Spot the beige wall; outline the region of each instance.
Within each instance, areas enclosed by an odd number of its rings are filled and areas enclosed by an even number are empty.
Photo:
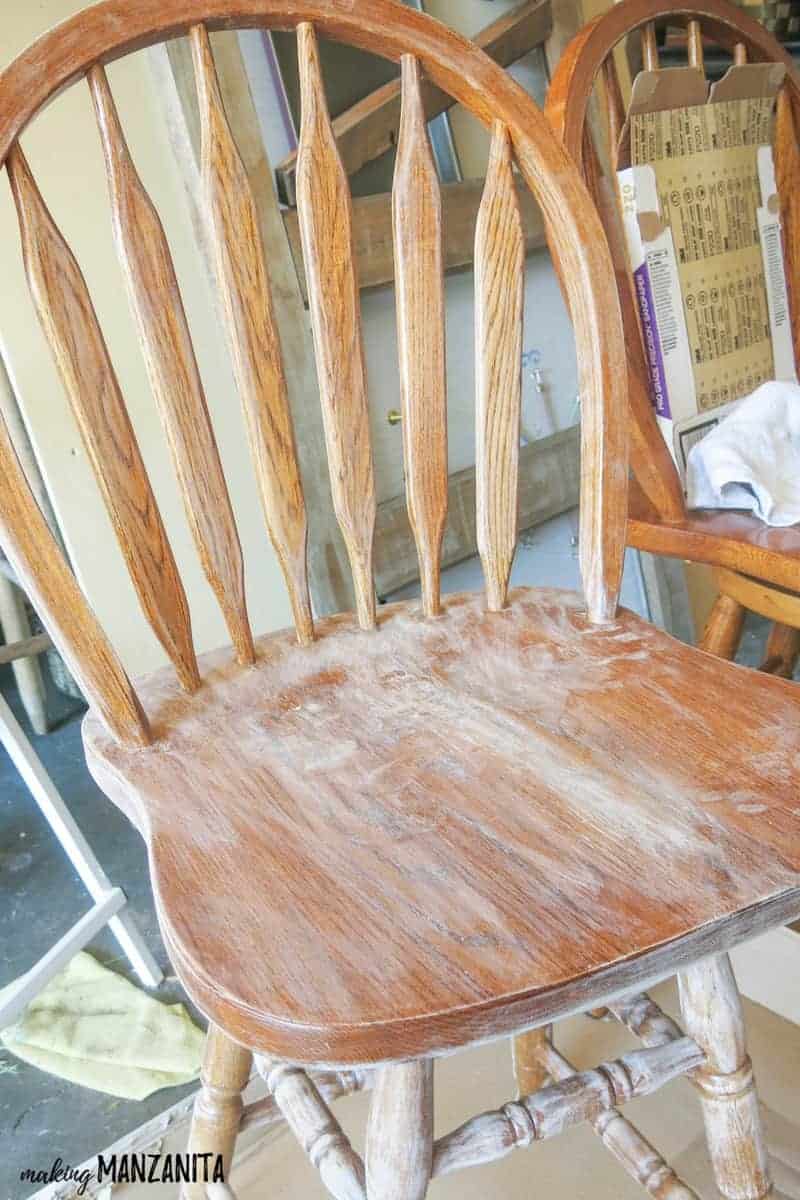
[[[87,86],[80,82],[55,101],[24,133],[22,143],[45,198],[86,275],[187,590],[198,648],[206,649],[227,641],[224,625],[205,581],[188,531],[129,312],[112,242],[105,178]],[[161,664],[165,656],[142,617],[74,423],[31,304],[22,270],[16,219],[5,174],[0,182],[0,239],[4,248],[0,293],[0,336],[17,393],[80,583],[131,671],[136,675]],[[196,253],[187,203],[154,92],[147,54],[137,54],[110,67],[109,75],[135,161],[167,228],[244,546],[251,619],[256,632],[288,624],[290,612],[273,552],[267,540],[247,455],[239,408],[205,270]],[[34,5],[15,0],[2,10],[2,66],[37,35],[81,7],[80,0],[40,0]]]

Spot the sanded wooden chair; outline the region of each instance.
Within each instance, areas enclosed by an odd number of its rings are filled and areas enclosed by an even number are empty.
[[[700,0],[683,5],[679,0],[623,0],[584,28],[568,46],[551,81],[546,104],[547,115],[575,162],[580,164],[598,206],[614,259],[628,349],[631,426],[631,461],[635,477],[631,489],[627,543],[639,549],[714,566],[719,595],[700,643],[704,649],[727,658],[735,657],[747,609],[774,621],[762,669],[791,678],[800,650],[800,527],[772,528],[742,511],[686,510],[681,483],[651,408],[641,336],[615,188],[604,179],[590,130],[591,99],[598,79],[604,82],[599,94],[611,146],[616,146],[626,117],[613,49],[627,37],[640,32],[643,62],[649,71],[659,66],[655,22],[667,19],[675,26],[687,25],[689,66],[703,68],[703,37],[708,38],[739,62],[776,62],[786,66],[786,79],[778,100],[775,146],[775,163],[784,232],[784,244],[796,361],[800,362],[800,149],[800,71],[784,47],[754,19],[726,0]]]
[[[29,284],[145,611],[173,665],[133,684],[78,588],[34,502],[5,431],[0,431],[0,541],[91,704],[83,734],[90,771],[146,838],[161,929],[178,976],[212,1023],[189,1149],[218,1154],[227,1172],[240,1124],[285,1119],[337,1200],[422,1200],[431,1177],[504,1156],[584,1119],[654,1196],[693,1196],[617,1109],[685,1073],[697,1083],[720,1187],[728,1197],[763,1197],[769,1175],[738,996],[727,953],[735,945],[800,914],[800,694],[789,683],[748,672],[679,643],[617,606],[627,509],[625,348],[613,269],[600,222],[576,170],[526,93],[479,50],[428,17],[388,0],[103,0],[43,37],[0,75],[0,150],[18,207]],[[192,43],[202,128],[205,197],[227,330],[268,528],[293,602],[296,629],[253,640],[245,607],[241,550],[166,241],[128,153],[103,65],[137,48],[188,33]],[[217,88],[209,30],[255,26],[296,29],[303,103],[298,199],[333,496],[352,565],[358,613],[313,619],[305,567],[306,516],[270,293],[251,196]],[[403,112],[394,189],[399,355],[408,502],[419,551],[423,599],[376,609],[371,570],[375,496],[349,196],[331,132],[317,56],[317,36],[334,37],[401,62]],[[122,272],[200,556],[229,626],[232,647],[196,658],[185,596],[85,282],[35,184],[19,142],[29,121],[68,84],[90,87],[104,150]],[[524,257],[513,162],[541,203],[567,290],[578,345],[583,409],[581,560],[584,593],[507,588],[515,536]],[[439,553],[448,495],[440,197],[419,96],[429,82],[445,90],[491,128],[492,147],[475,253],[478,526],[486,594],[439,596]],[[432,1100],[435,1058],[477,1041],[543,1028],[556,1017],[610,1003],[646,1046],[579,1074],[548,1041],[541,1054],[552,1083],[433,1139]],[[328,1103],[361,1085],[373,1088],[364,1162],[351,1147]],[[641,989],[679,971],[686,1032],[662,1015]],[[242,1116],[241,1094],[254,1053],[270,1095]]]

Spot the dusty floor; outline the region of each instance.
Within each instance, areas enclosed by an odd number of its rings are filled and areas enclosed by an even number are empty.
[[[17,1061],[0,1048],[0,1200],[23,1200],[31,1186],[20,1183],[20,1171],[26,1166],[49,1165],[58,1155],[73,1163],[84,1160],[176,1102],[188,1089],[165,1090],[143,1103],[121,1101],[63,1083]],[[4,753],[0,755],[0,987],[24,973],[88,907],[86,892]],[[170,969],[159,938],[148,883],[144,848],[137,834],[94,785],[83,764],[77,705],[54,695],[53,712],[65,719],[47,738],[33,738],[37,750],[113,882],[123,888],[145,936],[166,971]],[[530,544],[521,550],[515,570],[516,582],[577,587],[577,560],[571,546],[570,514],[535,530]],[[131,974],[111,935],[103,931],[88,948],[100,959],[125,974]],[[446,585],[452,590],[480,586],[477,565],[470,562],[447,571]],[[764,639],[764,625],[754,621],[747,631],[741,657],[749,663],[758,662]],[[623,598],[627,605],[641,610],[641,594],[633,572],[627,572]],[[8,667],[0,671],[0,684],[24,725]],[[156,994],[170,1002],[181,995],[175,980],[168,980]],[[469,1069],[481,1075],[484,1051],[479,1051]],[[479,1192],[445,1191],[441,1195],[475,1195]],[[580,1195],[560,1190],[553,1195]],[[451,1066],[441,1068],[445,1077]]]

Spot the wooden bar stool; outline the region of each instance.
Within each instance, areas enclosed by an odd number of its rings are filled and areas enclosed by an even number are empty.
[[[30,286],[144,610],[173,665],[134,683],[87,605],[31,496],[6,434],[0,429],[0,541],[91,704],[83,736],[91,773],[146,838],[162,933],[179,978],[212,1023],[190,1150],[216,1154],[226,1174],[241,1124],[285,1120],[336,1200],[423,1200],[432,1177],[495,1159],[584,1121],[655,1196],[692,1196],[618,1108],[687,1073],[698,1084],[719,1184],[731,1199],[767,1194],[768,1168],[729,949],[800,914],[800,692],[679,644],[617,605],[627,523],[626,354],[613,268],[601,224],[577,171],[526,93],[477,48],[419,12],[387,0],[104,0],[44,36],[0,75],[0,152],[16,201]],[[227,333],[268,527],[292,600],[295,628],[253,640],[245,607],[241,550],[166,240],[128,152],[103,66],[133,50],[187,33],[192,44],[202,131],[205,200]],[[226,121],[208,36],[216,28],[296,29],[303,111],[296,187],[335,509],[352,563],[357,613],[313,619],[305,576],[306,514],[268,279],[248,182]],[[394,209],[399,359],[408,504],[419,551],[423,599],[376,609],[371,566],[375,492],[349,198],[321,83],[317,37],[333,37],[401,62],[402,104]],[[183,588],[81,270],[47,211],[20,144],[27,124],[62,87],[89,84],[106,159],[114,229],[128,295],[200,556],[229,627],[232,646],[196,658]],[[583,402],[580,558],[584,593],[507,587],[516,533],[524,253],[513,164],[540,202],[567,291],[578,347]],[[486,593],[440,597],[439,562],[447,493],[441,198],[425,129],[423,95],[432,86],[447,91],[491,130],[491,157],[475,240],[477,522]],[[547,1043],[545,1068],[555,1082],[434,1138],[432,1111],[435,1058],[479,1041],[543,1028],[564,1014],[612,1004],[645,1046],[579,1073]],[[368,1085],[373,1091],[364,1162],[353,1149],[329,1107],[335,1097]],[[660,1014],[642,989],[679,972],[686,1032]],[[254,1054],[270,1098],[243,1114],[241,1094]],[[229,1195],[228,1185],[212,1180],[209,1197]]]
[[[684,5],[643,0],[624,0],[585,27],[567,48],[552,81],[545,108],[552,125],[582,170],[600,211],[615,264],[628,349],[632,465],[636,479],[630,494],[629,544],[640,549],[724,568],[716,577],[721,590],[700,645],[729,659],[736,654],[746,609],[761,613],[775,622],[763,667],[790,678],[800,650],[800,633],[786,601],[786,593],[800,593],[800,527],[770,528],[749,514],[731,511],[686,510],[679,478],[651,409],[639,324],[614,185],[604,179],[588,124],[589,102],[597,79],[603,82],[600,98],[611,146],[616,147],[626,117],[613,51],[618,43],[637,32],[642,40],[642,60],[649,71],[660,68],[655,33],[655,19],[686,27],[689,65],[702,69],[704,36],[731,54],[738,66],[750,62],[776,62],[786,67],[786,80],[778,100],[775,146],[775,162],[784,233],[783,243],[790,296],[795,359],[800,363],[800,231],[798,122],[800,118],[800,74],[793,59],[771,34],[738,7],[721,0]],[[733,585],[732,573],[741,575]]]

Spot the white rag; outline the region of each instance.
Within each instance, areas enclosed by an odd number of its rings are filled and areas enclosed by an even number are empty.
[[[794,382],[766,382],[750,395],[742,399],[716,427],[690,450],[687,465],[687,502],[689,507],[750,510],[769,526],[788,526],[800,521],[800,386]]]

